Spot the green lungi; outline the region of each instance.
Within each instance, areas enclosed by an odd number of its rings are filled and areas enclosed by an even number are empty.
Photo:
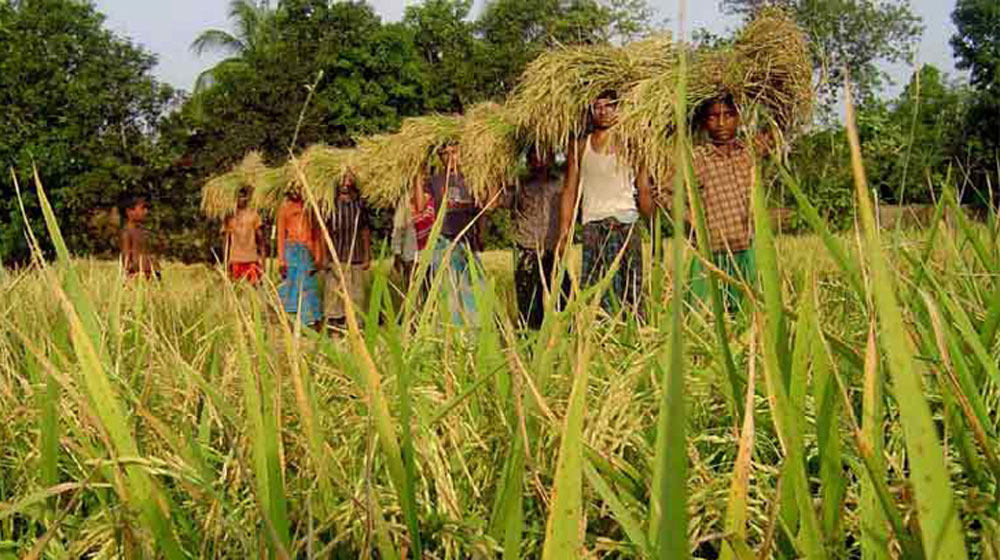
[[[715,252],[712,256],[712,261],[716,267],[731,277],[742,281],[752,286],[756,286],[757,280],[757,273],[754,248],[750,247],[746,250],[733,253],[725,252]],[[696,301],[709,305],[709,286],[708,282],[712,277],[711,273],[705,270],[699,258],[693,257],[691,264],[689,277],[690,293]],[[720,287],[726,307],[732,314],[742,310],[744,305],[744,295],[741,288],[724,281],[720,277]]]

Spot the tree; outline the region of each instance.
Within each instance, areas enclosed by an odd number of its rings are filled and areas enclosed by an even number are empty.
[[[722,0],[722,6],[727,12],[750,17],[765,7],[776,6],[784,8],[792,12],[810,38],[817,71],[820,76],[820,92],[828,106],[838,101],[838,93],[844,82],[844,69],[849,72],[860,99],[865,100],[876,95],[887,80],[887,73],[879,67],[880,63],[912,62],[922,31],[921,20],[912,10],[908,0]]]
[[[349,146],[355,137],[397,127],[402,117],[425,112],[430,79],[415,47],[412,30],[401,24],[385,25],[366,2],[331,2],[327,0],[284,0],[275,11],[268,46],[238,57],[239,63],[215,68],[212,85],[185,106],[185,114],[195,132],[189,142],[196,174],[206,178],[240,159],[249,149],[261,150],[272,164],[287,159],[290,148],[295,151],[315,142]],[[315,85],[311,101],[306,105],[309,89]]]
[[[990,162],[996,160],[996,155],[1000,149],[1000,4],[992,0],[958,0],[952,18],[958,31],[951,40],[959,68],[970,70],[971,83],[978,93],[971,106],[966,129],[970,131],[969,139],[971,151],[977,152],[983,168],[996,168]]]
[[[891,203],[931,203],[939,197],[941,187],[947,180],[950,167],[961,157],[962,133],[960,124],[966,117],[968,94],[967,88],[947,81],[939,69],[931,65],[926,65],[917,70],[900,96],[893,103],[873,103],[867,106],[859,118],[872,188],[879,190],[881,200]]]
[[[31,167],[36,166],[73,250],[94,250],[96,241],[87,234],[86,221],[95,208],[114,205],[121,193],[128,191],[155,191],[160,172],[166,165],[153,134],[176,99],[175,91],[152,78],[155,57],[103,27],[103,17],[88,3],[66,0],[22,0],[18,2],[0,2],[0,131],[0,250],[0,258],[8,263],[28,255],[23,222],[8,169],[15,169],[24,188],[29,219],[35,220],[39,217],[31,180]],[[44,226],[33,220],[35,234],[44,238]]]
[[[483,43],[485,55],[485,93],[491,97],[501,97],[510,91],[528,63],[546,49],[558,44],[590,44],[632,39],[651,29],[652,10],[645,0],[615,0],[606,4],[591,0],[492,0],[486,4],[475,26],[477,35]]]
[[[226,53],[232,56],[218,63],[215,67],[202,72],[197,79],[195,86],[195,93],[203,91],[210,86],[216,72],[227,66],[238,65],[246,65],[247,61],[263,52],[271,44],[275,42],[275,12],[266,1],[246,0],[231,0],[228,14],[236,29],[234,33],[218,29],[209,29],[201,33],[191,44],[191,50],[200,56],[207,51]]]
[[[445,112],[461,112],[464,107],[482,99],[483,66],[481,62],[485,60],[480,44],[475,38],[473,24],[468,20],[472,4],[472,0],[425,0],[422,4],[407,6],[402,23],[413,33],[415,45],[429,76],[427,105],[429,110]]]
[[[994,0],[958,0],[952,18],[958,32],[952,37],[951,42],[960,69],[970,70],[972,85],[980,89],[988,89],[1000,86],[1000,4]]]

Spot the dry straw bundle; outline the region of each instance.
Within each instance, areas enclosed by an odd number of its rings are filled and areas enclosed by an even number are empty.
[[[731,48],[705,49],[694,53],[685,94],[689,110],[693,111],[706,101],[730,94],[744,116],[752,115],[759,109],[764,109],[776,131],[786,133],[806,124],[811,116],[813,95],[812,84],[812,67],[804,34],[785,12],[774,9],[765,11],[744,28]],[[647,164],[659,184],[671,176],[675,150],[677,76],[671,72],[640,81],[628,94],[623,105],[617,136],[634,164]]]
[[[564,149],[569,139],[584,133],[591,104],[603,91],[612,90],[624,93],[641,80],[655,76],[673,75],[677,65],[676,47],[669,35],[664,34],[630,44],[621,48],[608,45],[596,45],[560,47],[542,54],[528,66],[508,105],[512,120],[542,150],[551,149],[557,151]]]
[[[253,194],[253,204],[258,210],[262,210],[268,213],[275,213],[280,206],[287,192],[296,182],[294,171],[290,163],[281,166],[268,168],[258,175]]]
[[[281,205],[290,189],[303,187],[297,165],[316,199],[321,211],[326,214],[332,210],[337,187],[348,170],[352,169],[356,158],[356,150],[333,147],[318,143],[306,149],[302,154],[280,167],[269,170],[259,189],[255,190],[255,206],[274,211]]]
[[[502,106],[494,103],[482,103],[472,107],[463,118],[459,142],[461,150],[461,168],[467,184],[473,195],[480,204],[484,205],[494,199],[498,192],[511,185],[517,181],[522,149],[518,140],[517,128]]]
[[[399,133],[373,136],[360,140],[357,153],[357,175],[362,194],[372,205],[380,207],[392,207],[406,194],[427,168],[433,168],[437,161],[434,155],[437,149],[447,144],[459,141],[462,125],[461,117],[444,115],[433,115],[405,119]]]
[[[259,152],[251,150],[231,171],[208,180],[202,190],[201,210],[208,218],[223,219],[235,212],[240,191],[246,188],[253,192],[260,183],[262,178],[268,171]]]

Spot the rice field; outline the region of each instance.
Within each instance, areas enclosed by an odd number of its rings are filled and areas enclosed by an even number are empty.
[[[672,297],[672,259],[647,251],[648,302],[645,319],[599,314],[592,291],[579,291],[565,311],[552,313],[539,333],[518,330],[511,313],[511,256],[504,251],[483,255],[489,289],[477,296],[485,319],[476,331],[446,326],[434,294],[423,306],[394,292],[387,264],[377,268],[367,320],[344,338],[291,328],[278,314],[273,285],[258,291],[229,285],[217,269],[168,265],[161,283],[123,282],[114,263],[69,259],[23,272],[1,272],[0,390],[0,558],[416,558],[666,558],[665,533],[697,558],[996,558],[1000,543],[997,507],[1000,291],[996,227],[941,220],[932,230],[886,233],[871,247],[861,234],[772,238],[758,230],[762,281],[747,313],[732,318]],[[883,300],[887,289],[896,302],[893,322]],[[880,269],[869,258],[875,252],[885,257]]]
[[[833,235],[789,172],[778,171],[815,235],[795,238],[774,235],[761,182],[752,191],[757,280],[743,283],[711,265],[703,213],[689,173],[676,173],[671,218],[678,225],[691,207],[695,238],[662,239],[659,214],[646,250],[645,303],[641,313],[605,314],[598,305],[611,278],[575,291],[560,311],[550,297],[545,322],[537,333],[519,329],[512,314],[511,255],[497,252],[484,258],[486,286],[475,294],[481,323],[475,328],[452,325],[437,275],[427,291],[397,292],[386,261],[376,267],[368,309],[350,310],[342,338],[300,329],[279,313],[274,278],[258,291],[227,283],[219,269],[169,266],[162,282],[126,281],[112,264],[71,258],[40,183],[35,186],[57,258],[20,272],[0,271],[0,560],[8,558],[482,558],[724,558],[1000,559],[1000,365],[1000,222],[970,223],[947,188],[928,231],[879,231],[854,135],[857,224],[849,233]],[[712,273],[705,304],[689,298],[686,273],[696,258]],[[721,293],[727,284],[745,294],[743,311],[727,313]],[[678,169],[687,169],[688,149],[677,149]],[[574,269],[579,258],[570,253],[559,273]],[[687,114],[682,80],[676,114]],[[303,191],[316,213],[321,210],[308,184]],[[443,221],[439,218],[427,246],[433,247]],[[427,273],[426,254],[416,275]]]

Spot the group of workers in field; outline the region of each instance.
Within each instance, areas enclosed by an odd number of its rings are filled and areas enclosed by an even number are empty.
[[[507,206],[512,212],[515,247],[514,288],[522,324],[537,329],[543,321],[545,293],[568,293],[568,279],[553,290],[556,265],[571,239],[578,216],[582,224],[580,285],[586,288],[604,279],[621,256],[601,303],[606,311],[632,310],[639,314],[643,282],[641,239],[637,228],[656,211],[649,173],[628,165],[610,133],[617,120],[617,93],[608,90],[592,101],[589,132],[567,145],[565,173],[558,172],[553,154],[529,150],[527,176],[484,211],[464,182],[460,146],[452,144],[439,149],[437,171],[422,179],[407,199],[400,202],[393,218],[392,249],[405,282],[413,281],[416,260],[422,254],[430,254],[429,278],[441,273],[453,322],[478,325],[476,292],[485,280],[478,254],[483,250],[484,214],[495,206]],[[297,190],[290,191],[277,213],[277,261],[283,279],[278,292],[285,311],[306,325],[344,327],[347,305],[363,307],[368,274],[372,259],[370,215],[351,173],[346,173],[337,187],[337,196],[321,227]],[[737,278],[754,279],[750,195],[754,169],[751,147],[737,137],[740,116],[731,96],[709,100],[696,110],[695,124],[705,132],[706,140],[695,147],[692,159],[695,180],[700,191],[715,266]],[[259,216],[242,195],[236,212],[225,223],[230,278],[257,283],[262,277],[265,245]],[[145,248],[141,225],[149,204],[139,198],[126,207],[127,222],[121,237],[123,266],[129,274],[153,275],[158,268]],[[692,291],[703,298],[706,274],[696,259],[692,269]],[[445,211],[436,243],[429,252],[424,252],[439,212]],[[728,305],[739,306],[739,296],[732,290]],[[752,147],[758,155],[767,148],[765,140]],[[672,178],[659,178],[660,185],[672,185]]]

